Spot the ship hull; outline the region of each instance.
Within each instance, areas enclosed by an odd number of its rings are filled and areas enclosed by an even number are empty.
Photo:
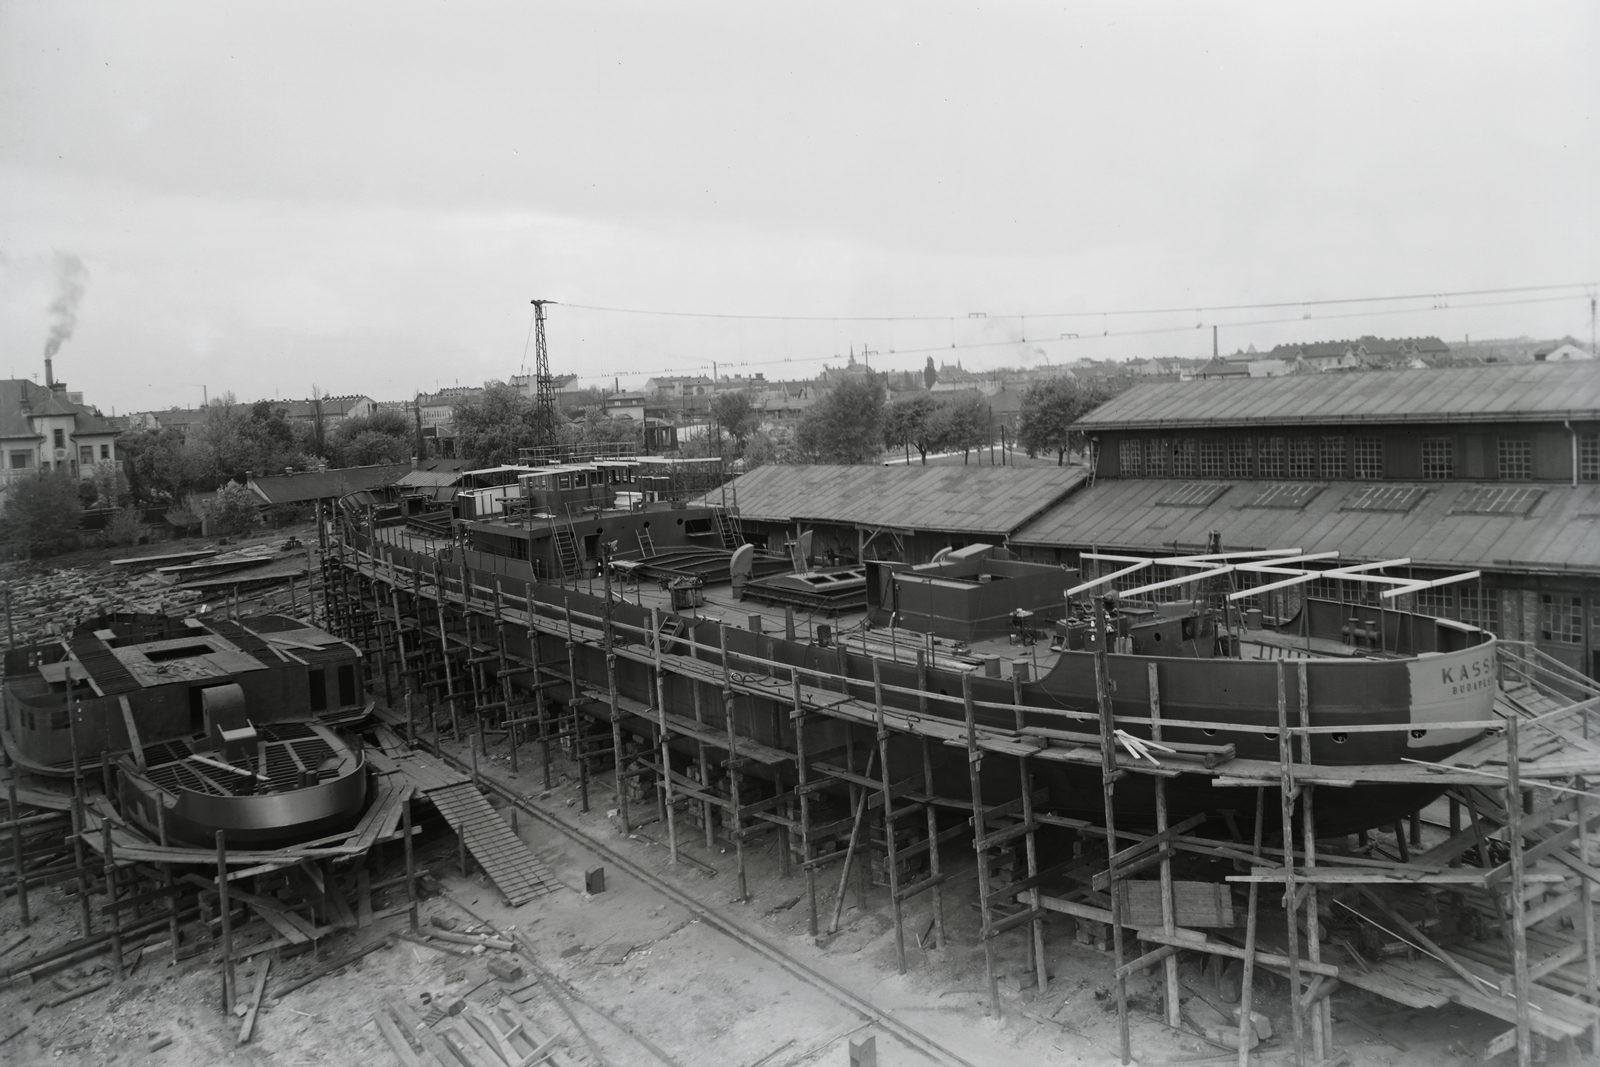
[[[1357,656],[1281,660],[1108,654],[1103,657],[1113,712],[1130,735],[1149,737],[1153,707],[1161,719],[1163,740],[1232,748],[1235,759],[1271,761],[1275,778],[1280,720],[1321,730],[1310,737],[1309,761],[1323,767],[1403,765],[1404,760],[1437,761],[1477,741],[1493,719],[1497,669],[1493,635],[1457,624],[1391,611],[1393,627],[1405,620],[1413,656]],[[652,707],[661,693],[671,713],[699,718],[712,733],[725,733],[730,708],[737,735],[786,752],[796,751],[788,667],[807,685],[827,687],[872,708],[880,685],[884,707],[912,717],[965,725],[969,712],[978,733],[1018,728],[1016,704],[1046,710],[1024,712],[1022,728],[1098,733],[1094,653],[1065,651],[1044,677],[1023,683],[919,667],[911,658],[885,662],[837,645],[826,646],[680,616],[662,641],[665,653],[699,659],[746,684],[770,689],[773,696],[742,694],[725,703],[722,686],[668,672],[658,688],[650,666],[629,656],[616,657],[614,680],[619,695]],[[654,624],[650,610],[525,578],[499,559],[489,573],[473,568],[473,584],[500,589],[513,604],[530,594],[540,617],[563,627],[569,610],[576,625],[592,631],[609,617],[618,640],[637,649]],[[1318,831],[1332,835],[1391,825],[1439,797],[1441,787],[1383,783],[1317,792]],[[1042,809],[1099,823],[1105,816],[1098,759],[1077,763],[1030,760],[1030,774],[1047,793]],[[1257,806],[1256,788],[1216,788],[1210,774],[1185,773],[1166,781],[1169,820],[1232,811],[1248,818]],[[573,668],[581,688],[604,694],[612,680],[603,650],[546,633],[538,639],[537,662]],[[965,744],[928,741],[938,795],[955,799],[970,797]],[[1116,783],[1115,813],[1130,826],[1154,825],[1154,784],[1148,776],[1133,774]],[[805,749],[810,757],[844,765],[848,731],[839,718],[814,716],[806,729]],[[982,760],[983,800],[991,806],[1021,795],[1017,761],[993,752]],[[891,743],[890,778],[922,785],[922,741],[898,732]],[[794,763],[780,761],[740,772],[769,778],[786,790],[795,784]],[[535,657],[525,637],[508,631],[508,652],[525,661]],[[386,544],[401,567],[433,560]],[[680,736],[673,745],[685,760],[699,757],[697,742]],[[610,720],[610,708],[598,701],[582,706],[597,720]],[[855,767],[863,766],[868,745],[857,734]],[[1260,793],[1270,812],[1279,810],[1275,788]],[[447,562],[445,578],[459,580],[463,567]],[[468,551],[470,564],[488,559]],[[1308,757],[1296,743],[1295,759]]]

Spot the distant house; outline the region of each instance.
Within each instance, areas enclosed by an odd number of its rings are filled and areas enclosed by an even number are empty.
[[[456,386],[441,389],[434,393],[421,393],[414,399],[423,426],[453,426],[455,404],[467,399],[481,397],[486,390],[482,387],[464,387]]]
[[[1534,352],[1533,359],[1538,362],[1552,362],[1588,361],[1596,358],[1594,354],[1582,348],[1569,340],[1556,346],[1547,348],[1542,347]]]
[[[716,390],[716,383],[704,375],[692,375],[690,376],[669,376],[653,377],[647,380],[644,387],[644,394],[657,398],[677,398],[712,395]]]
[[[537,397],[537,383],[534,375],[528,374],[511,375],[507,383],[525,397]],[[577,381],[578,376],[573,374],[551,376],[552,387],[557,394],[572,391],[570,387]]]
[[[618,393],[607,397],[604,403],[604,411],[607,416],[615,418],[631,418],[642,423],[646,416],[646,393]]]
[[[273,409],[283,409],[290,424],[313,425],[320,419],[325,427],[332,428],[348,419],[369,417],[376,409],[376,404],[371,398],[363,395],[346,395],[342,396],[324,396],[301,400],[271,401]]]
[[[83,480],[93,479],[96,468],[102,463],[114,465],[118,461],[115,440],[121,429],[83,401],[82,393],[66,391],[65,384],[41,385],[26,379],[0,380],[0,481],[0,511],[4,508],[8,489],[17,480],[43,470],[63,471]]]
[[[1194,372],[1194,377],[1202,380],[1225,379],[1241,379],[1250,377],[1249,362],[1244,359],[1218,356],[1209,361]]]

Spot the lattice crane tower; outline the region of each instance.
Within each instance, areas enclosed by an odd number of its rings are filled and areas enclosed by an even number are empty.
[[[545,306],[555,301],[534,298],[531,302],[535,309],[536,349],[535,383],[536,387],[536,413],[540,446],[550,446],[556,444],[556,406],[554,382],[550,367],[545,332]]]

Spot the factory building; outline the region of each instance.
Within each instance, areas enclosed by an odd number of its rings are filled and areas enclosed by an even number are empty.
[[[880,559],[916,564],[929,562],[940,549],[960,549],[977,543],[1001,545],[1030,521],[1073,493],[1088,477],[1083,467],[1019,467],[768,465],[743,476],[708,499],[727,502],[737,508],[744,538],[776,554],[788,554],[785,545],[807,529],[813,533],[812,558],[820,561]]]
[[[1295,547],[1307,552],[1337,550],[1348,563],[1408,557],[1416,574],[1481,569],[1482,580],[1418,593],[1417,609],[1486,626],[1505,638],[1528,641],[1590,677],[1600,677],[1600,372],[1582,362],[1145,385],[1131,389],[1084,418],[1078,425],[1092,441],[1093,482],[1009,538],[1025,558],[1077,565],[1079,552],[1191,553],[1205,550],[1214,533],[1227,549]]]

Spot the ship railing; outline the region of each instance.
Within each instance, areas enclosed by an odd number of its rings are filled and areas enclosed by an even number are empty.
[[[872,702],[873,681],[764,657],[754,651],[728,648],[730,681],[741,687],[771,690],[774,699],[789,699],[787,687],[793,682]],[[1099,735],[1098,710],[973,699],[974,710],[988,713],[978,725],[983,738],[1037,739],[1037,735],[988,721],[1003,716],[1011,720],[1019,713],[1089,724],[1086,734]],[[959,721],[967,701],[961,694],[946,694],[884,682],[880,688],[887,695],[907,698],[906,703],[948,706],[950,714],[924,716],[902,705],[891,713],[914,733],[931,732],[920,726],[931,717],[947,729]],[[567,625],[584,630],[579,639],[599,640],[608,622],[604,616],[561,604],[532,600],[531,619],[545,631],[565,637]],[[471,610],[494,611],[496,588],[469,580],[464,592],[460,565],[446,564],[436,574],[443,584],[439,594]],[[625,639],[617,645],[617,655],[652,662],[655,634],[648,625],[634,624],[615,617],[608,621],[613,634]],[[672,643],[685,649],[674,658],[702,663],[709,682],[721,673],[722,648],[696,640],[691,631],[675,635]],[[1338,734],[1410,732],[1415,724],[1408,722],[1324,725],[1289,725],[1288,733],[1302,736]],[[1176,719],[1163,715],[1158,719],[1163,729],[1184,728],[1215,731],[1216,735],[1276,733],[1261,724],[1233,724],[1209,720]],[[527,583],[516,578],[500,581],[501,604],[531,614]],[[1504,719],[1429,722],[1428,729],[1490,730],[1504,727]],[[1120,714],[1112,716],[1116,727],[1150,727],[1155,717]],[[727,633],[749,633],[741,628],[727,628]]]
[[[1499,644],[1503,672],[1510,675],[1551,696],[1561,699],[1584,699],[1600,696],[1600,683],[1546,652],[1530,641],[1500,639]]]

